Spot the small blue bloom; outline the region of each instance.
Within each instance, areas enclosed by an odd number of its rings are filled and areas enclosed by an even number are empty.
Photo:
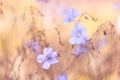
[[[77,56],[83,53],[85,53],[89,50],[85,47],[83,48],[80,47],[77,47],[73,52],[73,55]]]
[[[79,44],[77,45],[86,44],[87,43],[86,30],[82,25],[81,23],[76,23],[74,28],[72,29],[71,33],[71,37],[69,41],[71,44]]]
[[[39,51],[39,45],[37,41],[33,43],[33,48],[36,53],[40,52]]]
[[[65,74],[59,74],[56,78],[56,80],[68,80],[68,76]]]
[[[43,55],[38,55],[37,60],[37,62],[42,64],[42,68],[45,69],[49,69],[50,65],[53,64],[60,62],[55,58],[58,56],[58,53],[51,48],[49,47],[45,48],[43,50]]]
[[[74,19],[77,18],[80,14],[81,13],[77,12],[77,10],[73,8],[74,9],[72,9],[68,11],[67,10],[64,16],[64,23],[72,22],[76,20]]]

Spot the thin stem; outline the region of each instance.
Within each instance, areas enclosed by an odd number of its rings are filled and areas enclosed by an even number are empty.
[[[55,29],[58,35],[59,41],[59,42],[61,45],[62,47],[63,45],[63,43],[61,39],[60,32],[56,27]]]

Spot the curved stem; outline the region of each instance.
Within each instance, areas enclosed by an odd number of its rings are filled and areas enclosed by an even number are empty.
[[[93,17],[93,16],[86,12],[84,12],[84,14],[83,12],[79,18],[78,23],[83,16],[86,18],[84,19],[90,19],[86,16],[84,15],[88,15],[92,20],[96,22],[97,20],[97,18]]]

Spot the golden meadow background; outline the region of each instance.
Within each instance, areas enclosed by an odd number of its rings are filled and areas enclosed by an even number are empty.
[[[120,40],[117,28],[118,17],[120,16],[120,10],[116,9],[114,5],[120,2],[119,0],[47,0],[42,2],[37,2],[33,0],[0,0],[0,80],[54,80],[56,75],[60,73],[67,73],[69,78],[69,80],[120,80],[119,75],[119,55],[120,57],[119,52],[120,52],[119,47],[119,40]],[[91,40],[88,47],[89,48],[89,52],[76,58],[75,57],[70,55],[72,51],[70,47],[72,47],[71,46],[68,41],[70,37],[69,35],[70,33],[71,28],[73,27],[74,23],[64,24],[62,24],[63,17],[62,12],[65,8],[69,8],[67,9],[75,8],[81,13],[88,13],[80,18],[81,23],[87,28],[87,33],[89,37]],[[56,50],[59,51],[62,56],[59,60],[62,61],[58,64],[52,65],[49,70],[42,70],[40,66],[36,61],[36,56],[34,53],[31,49],[27,49],[25,53],[23,47],[22,47],[24,43],[30,40],[34,33],[35,33],[40,30],[44,30],[47,38],[47,41],[50,45],[52,47]],[[106,47],[105,45],[104,49],[98,50],[92,50],[92,45],[96,45],[96,43],[99,38],[104,38],[107,42]],[[64,46],[61,47],[59,43],[58,35],[56,30],[54,29],[58,29],[61,34],[60,35],[62,43],[63,41]],[[107,32],[107,36],[106,36],[102,34],[103,30]],[[96,21],[92,20],[92,18],[96,18]],[[71,66],[67,70],[65,69],[69,66]],[[87,20],[84,16],[88,16]],[[97,53],[100,52],[100,54]]]

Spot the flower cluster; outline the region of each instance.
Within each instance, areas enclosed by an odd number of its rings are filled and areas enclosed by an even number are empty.
[[[83,53],[87,52],[87,48],[83,47],[82,49],[81,45],[86,45],[88,41],[87,38],[86,33],[86,29],[87,28],[83,27],[82,23],[78,22],[77,22],[74,27],[71,31],[70,37],[71,35],[71,37],[69,41],[72,45],[77,45],[78,46],[73,52],[74,55],[77,56],[82,53]],[[75,21],[75,17],[76,18],[81,15],[77,12],[77,10],[73,8],[74,9],[72,9],[68,11],[67,12],[64,16],[64,23],[72,22]]]
[[[73,55],[77,56],[82,53],[86,53],[87,52],[87,48],[85,48],[83,47],[82,49],[81,45],[86,45],[87,43],[86,30],[82,25],[81,23],[76,23],[74,28],[72,29],[71,33],[71,37],[69,41],[72,45],[77,45],[78,47],[73,51]]]
[[[86,29],[87,28],[83,27],[82,23],[78,22],[77,22],[74,27],[73,27],[71,31],[70,38],[69,42],[73,45],[75,45],[78,47],[73,51],[73,55],[77,56],[82,53],[85,53],[89,50],[85,47],[82,46],[85,45],[86,45],[88,41],[87,38],[86,33]],[[55,64],[59,62],[57,58],[58,54],[56,51],[55,51],[50,47],[46,47],[43,49],[43,53],[38,55],[36,59],[38,63],[40,63],[43,69],[49,69],[51,64]],[[65,15],[64,16],[64,23],[67,23],[75,21],[75,17],[76,19],[79,15],[80,16],[79,12],[77,12],[77,10],[73,8],[73,9],[66,11]],[[59,74],[56,78],[56,80],[68,80],[68,76],[65,74]],[[39,53],[39,45],[36,41],[33,46],[34,51],[37,53]]]

